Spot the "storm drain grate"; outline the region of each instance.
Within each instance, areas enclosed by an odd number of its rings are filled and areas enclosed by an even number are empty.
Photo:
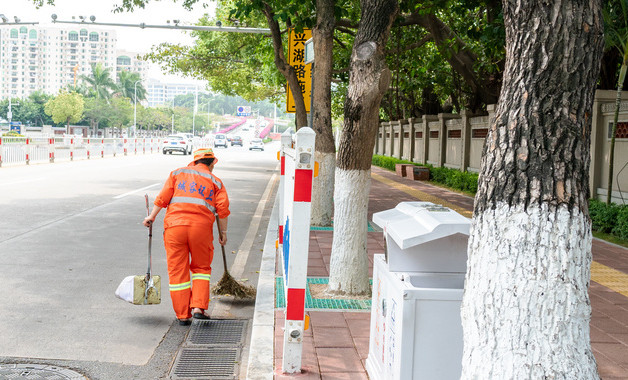
[[[214,380],[232,380],[237,378],[237,371],[238,359],[240,355],[239,348],[213,347],[205,348],[183,348],[179,353],[174,365],[174,368],[171,375],[171,379],[192,379],[199,380],[203,379]]]
[[[207,320],[205,321],[197,321],[193,324],[188,338],[187,343],[193,345],[235,345],[239,346],[243,343],[246,320]]]
[[[74,371],[64,368],[48,365],[24,364],[0,364],[0,379],[26,379],[37,380],[41,379],[50,380],[86,380],[86,377]]]

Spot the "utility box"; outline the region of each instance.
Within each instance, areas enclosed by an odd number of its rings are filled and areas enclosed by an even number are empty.
[[[366,367],[370,378],[384,380],[458,380],[461,374],[462,348],[462,330],[460,312],[466,269],[466,245],[469,233],[470,221],[452,210],[427,202],[402,202],[394,209],[374,214],[372,220],[384,230],[388,255],[379,254],[374,256],[373,287],[369,349]]]

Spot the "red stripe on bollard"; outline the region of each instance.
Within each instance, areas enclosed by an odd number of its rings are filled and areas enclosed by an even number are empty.
[[[284,227],[285,226],[281,225],[279,227],[279,244],[283,244],[283,231]]]
[[[296,169],[295,172],[295,177],[294,202],[311,202],[312,184],[312,170]]]
[[[304,317],[305,289],[293,289],[289,288],[287,291],[287,301],[286,320],[290,320],[303,321]]]
[[[282,156],[281,159],[281,164],[280,175],[285,175],[285,156]]]

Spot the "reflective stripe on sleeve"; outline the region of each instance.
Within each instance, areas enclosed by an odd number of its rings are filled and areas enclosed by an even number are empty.
[[[212,174],[187,168],[183,168],[176,170],[172,173],[175,175],[182,173],[192,174],[197,175],[199,175],[203,177],[211,179],[212,182],[216,185],[218,189],[222,189],[222,183],[215,178]]]
[[[205,206],[214,214],[216,214],[216,210],[214,206],[213,206],[208,202],[203,199],[192,197],[173,197],[170,202],[170,204],[181,203],[188,203],[200,205]]]
[[[196,274],[193,273],[191,277],[192,281],[197,280],[203,280],[210,281],[211,274],[204,274],[200,273]]]
[[[187,289],[191,288],[191,282],[189,281],[187,282],[186,282],[178,284],[169,284],[169,290],[172,291],[178,291]]]

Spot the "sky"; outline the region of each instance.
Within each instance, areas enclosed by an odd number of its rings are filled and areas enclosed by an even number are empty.
[[[37,10],[31,0],[1,0],[0,12],[11,20],[16,16],[20,18],[22,22],[39,22],[39,26],[69,27],[73,24],[52,24],[51,15],[56,13],[58,21],[80,21],[78,16],[86,16],[86,20],[92,15],[96,17],[96,22],[162,25],[166,25],[168,20],[179,19],[181,25],[192,25],[205,13],[214,13],[214,6],[206,9],[197,4],[192,11],[186,11],[180,2],[176,3],[171,0],[150,1],[144,9],[138,9],[132,12],[114,13],[112,11],[115,5],[120,4],[122,0],[55,0],[55,6],[46,5]],[[116,29],[118,49],[141,53],[149,53],[151,46],[164,42],[177,43],[193,45],[193,39],[184,31],[161,29],[141,29],[137,27],[120,27],[96,26],[99,28]],[[153,67],[149,73],[149,77],[165,80],[190,82],[192,80],[161,73],[159,67]]]

